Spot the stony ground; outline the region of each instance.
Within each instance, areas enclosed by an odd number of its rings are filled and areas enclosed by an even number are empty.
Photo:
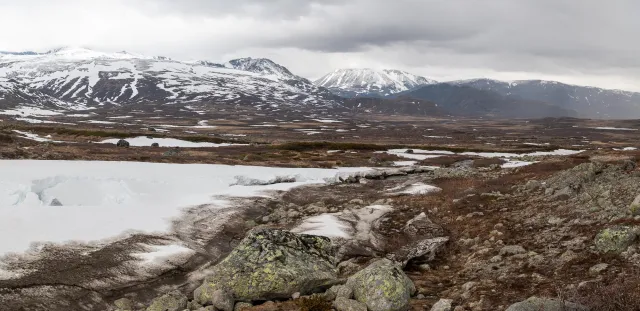
[[[495,127],[453,144],[431,144],[433,148],[514,152],[544,150],[558,146],[571,148],[576,140],[590,141],[587,152],[572,156],[535,158],[536,164],[514,169],[500,169],[495,161],[471,156],[454,156],[424,160],[420,164],[442,168],[330,185],[303,187],[265,199],[249,199],[236,202],[240,209],[221,212],[232,221],[215,230],[208,230],[209,219],[222,216],[196,207],[175,223],[175,234],[191,241],[199,251],[193,257],[161,271],[150,271],[146,278],[138,279],[135,271],[128,271],[117,264],[139,243],[153,244],[158,237],[136,235],[100,249],[79,245],[75,248],[44,249],[49,255],[39,259],[17,257],[9,261],[9,268],[26,271],[21,278],[0,282],[0,310],[113,310],[117,299],[126,297],[133,301],[135,310],[147,308],[153,299],[176,289],[191,299],[209,271],[237,245],[249,230],[256,228],[295,229],[309,217],[337,212],[351,224],[355,238],[339,243],[340,276],[345,277],[381,258],[401,258],[418,240],[445,237],[449,240],[434,253],[409,260],[403,270],[417,287],[410,301],[412,310],[428,310],[441,299],[449,299],[456,310],[505,310],[508,306],[533,296],[565,299],[599,310],[637,310],[640,269],[640,247],[637,243],[640,225],[640,171],[637,167],[640,151],[612,149],[632,146],[636,141],[632,133],[588,131],[593,136],[570,137],[563,135],[577,124],[584,127],[592,121],[567,120],[563,123],[532,122],[518,135],[519,142],[487,143],[477,137],[509,131],[510,127]],[[99,134],[88,132],[55,132],[54,127],[4,123],[0,155],[4,158],[85,159],[319,167],[388,165],[402,158],[374,152],[398,145],[374,146],[352,141],[341,145],[291,143],[257,144],[254,138],[244,138],[249,146],[182,150],[178,155],[166,157],[164,148],[120,148],[86,143],[64,144],[39,143],[15,137],[14,129],[34,131],[62,140],[85,141],[120,129],[94,128]],[[248,310],[307,310],[301,299],[258,302]],[[427,194],[397,195],[392,192],[417,183],[437,186],[441,191]],[[362,215],[370,205],[390,206],[390,210],[372,221]],[[543,146],[521,145],[524,137],[534,137],[537,130],[547,128],[535,141],[547,140],[552,144]],[[185,138],[203,135],[184,134]],[[345,152],[328,153],[338,148]],[[376,141],[368,135],[364,141]],[[420,141],[412,146],[426,146]],[[78,256],[91,251],[92,256]],[[285,134],[280,142],[290,139]]]

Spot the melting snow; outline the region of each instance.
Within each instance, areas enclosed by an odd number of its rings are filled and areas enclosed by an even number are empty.
[[[422,183],[415,183],[408,186],[401,186],[390,189],[386,191],[392,192],[392,194],[401,195],[399,194],[417,195],[421,195],[433,193],[441,191],[443,189],[433,186]]]
[[[132,254],[142,260],[141,265],[147,265],[155,263],[161,263],[164,261],[170,260],[174,261],[181,257],[186,256],[190,256],[196,253],[195,251],[180,245],[171,244],[169,245],[142,245],[153,250],[145,253],[138,253]]]
[[[37,116],[50,116],[61,115],[62,113],[55,111],[47,110],[39,108],[33,107],[21,107],[17,108],[8,110],[0,111],[0,115],[4,115]]]
[[[626,128],[608,127],[594,127],[591,129],[606,130],[611,130],[628,131],[636,131],[639,129]]]
[[[171,219],[179,216],[183,208],[212,204],[207,208],[217,208],[225,206],[221,196],[256,196],[267,190],[287,190],[297,186],[334,180],[337,173],[364,171],[365,168],[321,169],[191,164],[171,164],[124,162],[2,160],[0,166],[0,254],[26,251],[32,242],[98,241],[132,232],[161,233],[171,229]],[[296,176],[296,182],[261,186],[231,186],[239,175],[268,181],[282,174]],[[64,206],[49,206],[54,199],[58,200]]]
[[[220,144],[204,142],[193,142],[171,138],[157,138],[142,136],[132,138],[126,138],[125,140],[130,143],[131,146],[138,147],[150,146],[154,143],[158,143],[160,147],[176,147],[193,148],[216,147],[224,147],[234,145],[232,144],[224,143]],[[100,143],[109,144],[116,144],[121,139],[108,139],[100,142]]]

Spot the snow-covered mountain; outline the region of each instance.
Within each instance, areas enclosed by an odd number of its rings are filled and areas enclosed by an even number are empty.
[[[254,59],[248,58],[232,60],[224,64],[220,64],[207,61],[178,61],[163,57],[151,57],[125,52],[107,53],[81,48],[62,48],[43,53],[22,53],[0,52],[0,78],[13,81],[13,87],[22,87],[21,91],[34,90],[59,100],[58,105],[76,108],[149,102],[174,104],[195,102],[252,105],[260,104],[274,106],[284,105],[293,106],[334,106],[336,97],[327,90],[316,86],[308,80],[294,75],[286,68],[266,59]],[[1,99],[6,91],[0,90]]]
[[[553,81],[535,80],[524,80],[507,82],[488,79],[476,79],[472,80],[455,81],[450,84],[472,87],[476,89],[496,92],[504,96],[512,96],[524,99],[545,102],[566,109],[576,111],[579,117],[588,118],[640,118],[640,93],[581,86],[571,85]]]
[[[438,83],[432,80],[406,72],[398,70],[349,69],[339,69],[313,82],[319,86],[326,87],[336,94],[345,97],[382,97],[410,90],[423,85]]]

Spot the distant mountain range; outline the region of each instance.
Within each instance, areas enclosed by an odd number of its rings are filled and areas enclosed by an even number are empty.
[[[36,95],[44,101],[49,98],[48,104],[65,109],[85,109],[94,107],[115,106],[148,102],[173,104],[200,103],[215,103],[226,104],[313,107],[337,106],[341,99],[326,89],[315,85],[307,79],[292,74],[288,69],[267,59],[244,58],[232,60],[222,64],[205,61],[177,61],[164,57],[149,57],[125,52],[107,53],[80,48],[63,48],[44,53],[16,53],[0,52],[0,78],[4,86],[0,91],[0,105],[6,106],[27,103],[23,94]]]
[[[367,97],[376,97],[395,98],[399,96],[431,101],[451,115],[467,115],[472,116],[483,115],[497,117],[526,117],[533,118],[549,116],[567,116],[587,118],[640,118],[640,93],[565,84],[553,81],[527,80],[508,82],[486,79],[480,79],[444,82],[437,82],[427,78],[396,70],[342,69],[333,72],[314,82],[317,85],[327,87],[337,95],[348,98]]]
[[[161,56],[147,56],[125,52],[107,53],[81,48],[60,48],[45,53],[29,52],[0,52],[0,109],[21,106],[42,106],[61,110],[112,109],[129,105],[158,104],[186,105],[195,103],[203,105],[225,105],[225,110],[237,106],[271,112],[275,115],[293,111],[300,113],[371,113],[409,115],[441,115],[508,118],[572,117],[595,118],[640,118],[640,93],[569,85],[556,82],[532,80],[508,82],[485,79],[445,82],[439,82],[399,70],[345,69],[337,70],[313,82],[294,74],[285,67],[265,58],[242,58],[219,63],[206,60],[180,61]]]

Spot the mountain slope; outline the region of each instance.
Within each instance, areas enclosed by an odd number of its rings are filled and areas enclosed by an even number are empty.
[[[36,53],[8,53],[0,54],[0,78],[11,79],[28,88],[34,89],[72,105],[85,105],[89,107],[150,102],[174,104],[179,103],[202,102],[248,105],[293,106],[331,106],[336,104],[336,97],[327,90],[314,85],[309,81],[292,74],[285,68],[265,59],[242,59],[230,61],[225,65],[204,61],[188,62],[175,61],[165,57],[149,57],[125,52],[107,53],[80,48],[64,48],[40,54]]]
[[[86,109],[86,106],[82,105],[73,104],[59,100],[52,96],[43,93],[36,89],[29,88],[28,86],[23,85],[12,79],[0,78],[0,107],[6,108],[23,107],[37,107],[51,109],[56,109],[77,110]]]
[[[420,86],[436,83],[436,81],[431,80],[402,71],[398,70],[349,69],[339,69],[322,77],[314,82],[318,86],[326,87],[336,94],[345,97],[382,97],[413,89]]]
[[[578,113],[577,117],[590,118],[640,118],[640,93],[570,85],[552,81],[532,80],[525,80],[509,82],[505,82],[487,79],[477,79],[475,80],[460,81],[452,82],[457,85],[472,87],[481,90],[494,91],[504,96],[513,96],[528,100],[543,101]]]
[[[537,101],[526,100],[510,96],[504,96],[496,92],[477,89],[469,86],[457,85],[445,83],[438,83],[440,84],[429,85],[421,87],[415,90],[402,93],[399,95],[429,101],[437,104],[437,107],[452,115],[459,116],[482,116],[504,118],[533,118],[554,117],[575,116],[576,112],[546,103]]]

